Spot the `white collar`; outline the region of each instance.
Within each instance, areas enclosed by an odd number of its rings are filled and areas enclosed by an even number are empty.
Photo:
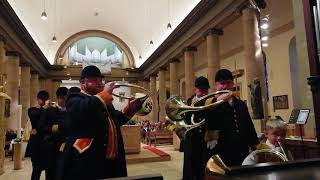
[[[266,143],[270,148],[274,150],[274,149],[277,147],[273,144],[267,139]]]
[[[276,146],[273,144],[267,139],[266,144],[273,150],[277,150],[275,151],[281,152],[281,148],[278,146]]]

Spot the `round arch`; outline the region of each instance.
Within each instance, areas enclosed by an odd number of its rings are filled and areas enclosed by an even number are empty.
[[[132,53],[130,50],[130,49],[126,43],[118,37],[111,33],[105,31],[99,30],[84,30],[86,31],[81,31],[74,34],[69,37],[62,43],[57,52],[55,56],[54,63],[56,64],[58,61],[60,56],[61,57],[65,54],[67,49],[74,43],[81,39],[88,37],[99,37],[107,39],[114,42],[117,45],[122,49],[128,58],[129,66],[130,68],[134,68],[135,66],[134,58]]]

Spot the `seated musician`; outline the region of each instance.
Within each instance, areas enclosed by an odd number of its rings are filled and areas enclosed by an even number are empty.
[[[287,151],[287,152],[283,149],[282,145],[285,139],[287,130],[287,123],[281,119],[274,119],[272,120],[268,120],[266,124],[266,130],[265,128],[264,134],[266,138],[267,139],[265,143],[261,143],[257,146],[257,150],[265,149],[269,149],[277,151],[284,154],[289,160],[293,160],[291,153]],[[244,160],[242,164],[243,165],[251,165],[264,162],[275,162],[271,159],[263,159],[262,161],[261,157],[257,156],[258,155],[249,154]]]

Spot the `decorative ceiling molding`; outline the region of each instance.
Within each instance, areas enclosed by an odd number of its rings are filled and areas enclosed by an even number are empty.
[[[55,60],[54,61],[56,65],[57,61],[58,63],[59,57],[63,57],[69,47],[76,42],[81,39],[88,37],[99,37],[107,39],[112,41],[113,42],[123,50],[128,58],[130,68],[134,68],[135,66],[135,64],[133,55],[128,46],[123,40],[111,33],[105,31],[99,30],[86,30],[74,34],[69,37],[62,43],[57,52],[55,56]]]

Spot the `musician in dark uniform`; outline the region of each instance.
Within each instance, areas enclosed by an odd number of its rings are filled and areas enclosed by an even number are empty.
[[[120,129],[120,126],[126,123],[140,108],[142,103],[136,100],[130,101],[122,112],[115,110],[112,104],[112,94],[113,89],[118,87],[114,82],[110,82],[105,85],[101,82],[103,77],[99,69],[95,66],[87,66],[82,70],[80,79],[81,89],[81,93],[73,93],[68,96],[66,103],[67,112],[70,122],[70,126],[68,130],[68,135],[63,153],[65,157],[65,168],[58,167],[61,174],[61,179],[71,180],[72,179],[84,179],[88,180],[127,176],[126,162],[123,141]]]
[[[235,97],[225,94],[223,94],[218,97],[213,99],[212,102],[219,100],[225,100],[225,102],[213,109],[209,110],[206,114],[208,119],[207,124],[206,140],[208,145],[206,153],[207,151],[206,162],[213,154],[218,154],[227,166],[234,166],[241,165],[243,161],[249,153],[249,147],[253,150],[255,149],[255,146],[259,144],[259,141],[246,105],[243,101]],[[216,85],[216,90],[233,90],[234,85],[232,73],[226,69],[220,69],[216,74],[215,79]],[[218,131],[214,137],[210,131]],[[211,142],[218,141],[215,143]]]
[[[186,134],[183,142],[184,144],[184,153],[183,176],[183,180],[200,180],[204,178],[204,173],[205,169],[203,156],[205,148],[204,133],[205,133],[203,125],[199,127],[191,130]],[[208,94],[208,89],[210,88],[209,83],[207,78],[200,76],[195,81],[195,94],[187,100],[187,104],[190,105],[197,102],[198,99]],[[187,124],[192,124],[192,122],[199,123],[204,117],[203,112],[191,112],[186,114],[185,120]],[[195,104],[196,106],[200,106],[204,105],[204,101],[202,104]]]
[[[30,138],[27,147],[27,154],[31,153],[30,154],[33,168],[32,173],[31,180],[38,180],[40,179],[41,171],[46,169],[45,168],[45,163],[44,159],[45,155],[41,148],[41,137],[39,133],[39,123],[41,116],[45,110],[44,107],[47,100],[49,99],[49,95],[47,91],[42,90],[38,92],[37,97],[37,101],[38,105],[36,107],[32,107],[28,109],[28,115],[31,122],[32,128],[30,135]],[[48,177],[48,173],[46,170],[46,177]]]
[[[39,123],[39,132],[42,136],[42,143],[41,145],[46,153],[46,157],[43,159],[46,163],[46,171],[48,171],[49,179],[53,179],[56,173],[57,161],[60,147],[65,140],[65,128],[66,114],[67,116],[65,104],[68,88],[64,87],[59,87],[56,92],[57,103],[50,103],[45,106],[47,106],[41,117],[41,121]]]

